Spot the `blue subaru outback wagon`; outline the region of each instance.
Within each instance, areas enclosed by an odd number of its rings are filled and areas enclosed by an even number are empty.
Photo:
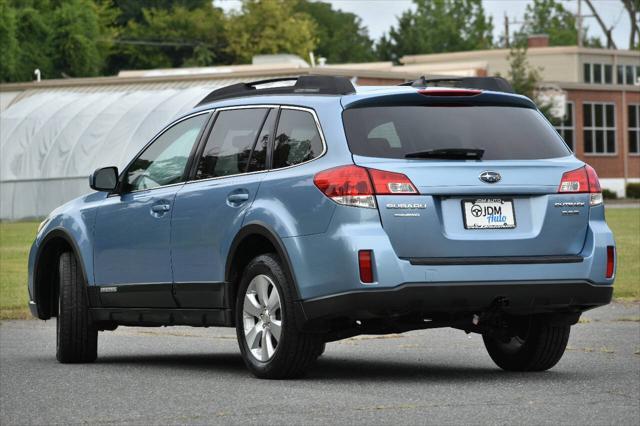
[[[324,351],[325,343],[361,334],[382,334],[446,326],[482,335],[489,355],[501,369],[536,372],[554,367],[564,353],[571,328],[582,312],[611,301],[616,262],[614,238],[605,221],[601,190],[596,171],[576,158],[529,98],[513,94],[507,82],[499,78],[423,79],[399,87],[354,87],[347,78],[322,75],[239,84],[213,91],[190,112],[169,124],[121,171],[114,167],[98,168],[89,179],[94,192],[56,208],[41,224],[29,258],[30,311],[41,320],[57,317],[57,359],[64,363],[96,361],[98,332],[125,326],[235,326],[242,356],[248,368],[260,378],[287,378],[301,375]]]

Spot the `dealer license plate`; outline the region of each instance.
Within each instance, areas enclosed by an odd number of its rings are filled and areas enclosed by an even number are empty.
[[[483,199],[462,200],[463,217],[465,229],[512,229],[516,227],[515,212],[514,214],[513,200],[509,199],[493,198],[481,198]]]

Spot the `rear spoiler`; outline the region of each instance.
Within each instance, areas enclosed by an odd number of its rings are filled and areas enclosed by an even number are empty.
[[[419,79],[401,84],[399,86],[409,86],[418,88],[435,87],[446,87],[472,89],[488,90],[498,92],[515,93],[514,89],[508,81],[501,77],[459,77],[461,78],[451,77],[428,78],[422,75]]]

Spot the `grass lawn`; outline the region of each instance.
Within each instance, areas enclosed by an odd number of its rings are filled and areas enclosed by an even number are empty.
[[[640,300],[640,209],[627,208],[613,209],[606,209],[606,216],[607,222],[614,233],[617,248],[618,264],[614,286],[614,297],[631,300]]]
[[[39,222],[16,222],[12,223],[2,222],[0,226],[0,319],[19,318],[29,318],[27,284],[27,262],[30,247],[35,237]]]
[[[38,222],[24,222],[10,223],[2,222],[0,226],[0,319],[19,318],[29,318],[27,288],[27,259],[30,246],[35,236]],[[615,235],[618,251],[618,267],[614,293],[615,297],[630,300],[640,300],[640,209],[626,208],[606,210],[607,220]]]

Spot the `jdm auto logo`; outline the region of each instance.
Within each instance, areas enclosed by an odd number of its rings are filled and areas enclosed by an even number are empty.
[[[482,207],[476,204],[473,204],[471,208],[471,213],[474,217],[478,217],[482,216],[483,212],[483,211]]]
[[[489,183],[496,183],[500,181],[501,180],[501,176],[498,172],[490,171],[485,171],[480,174],[479,179],[484,182]]]

